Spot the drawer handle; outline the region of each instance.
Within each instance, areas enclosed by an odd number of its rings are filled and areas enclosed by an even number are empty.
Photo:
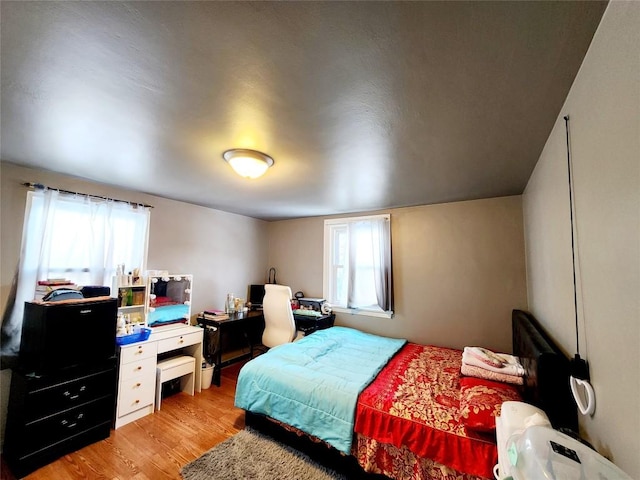
[[[138,383],[134,386],[136,387],[140,387],[141,385],[141,383]]]
[[[137,371],[138,369],[138,371],[142,369],[142,366],[138,366],[136,369]]]
[[[70,423],[66,420],[63,420],[59,423],[61,423],[61,425],[69,429],[73,428],[77,426],[77,422],[76,422],[69,424]]]
[[[68,397],[68,399],[73,400],[74,400],[80,397],[79,393],[74,395],[72,395],[70,391],[66,390],[68,391],[63,392],[63,396]],[[84,388],[81,388],[80,391],[84,391]]]
[[[140,403],[140,399],[139,401],[138,399],[134,401],[134,404],[139,404]]]

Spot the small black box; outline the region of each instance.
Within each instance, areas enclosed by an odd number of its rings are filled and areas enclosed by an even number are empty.
[[[106,296],[110,296],[110,287],[106,286],[83,286],[80,291],[85,298],[89,298]]]

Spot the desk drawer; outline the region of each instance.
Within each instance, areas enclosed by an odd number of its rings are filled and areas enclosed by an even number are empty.
[[[158,341],[158,353],[163,353],[202,342],[203,335],[202,331],[200,331],[173,337]]]
[[[144,342],[139,344],[130,346],[121,347],[120,356],[120,360],[121,364],[139,360],[144,358],[155,357],[157,354],[157,342]]]
[[[118,399],[118,417],[121,417],[148,405],[152,405],[154,401],[156,379],[155,375],[144,378],[140,377],[124,380],[120,383],[120,389]]]
[[[156,356],[147,358],[140,359],[127,363],[122,363],[120,366],[120,382],[136,377],[154,378],[156,374]]]

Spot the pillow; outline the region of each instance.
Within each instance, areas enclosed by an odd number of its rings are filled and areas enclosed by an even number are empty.
[[[460,419],[462,424],[466,427],[473,430],[485,432],[489,432],[495,430],[495,417],[500,414],[502,403],[506,401],[523,401],[517,386],[473,377],[465,377],[460,380],[461,388],[460,411]]]

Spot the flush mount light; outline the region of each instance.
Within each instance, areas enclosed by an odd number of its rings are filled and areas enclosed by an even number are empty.
[[[274,164],[274,160],[270,156],[258,151],[247,149],[231,149],[223,152],[223,157],[240,176],[248,178],[257,178],[264,174],[268,168]]]

